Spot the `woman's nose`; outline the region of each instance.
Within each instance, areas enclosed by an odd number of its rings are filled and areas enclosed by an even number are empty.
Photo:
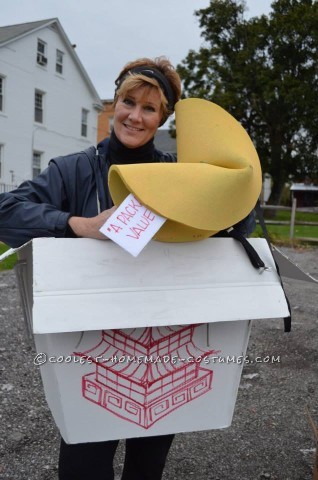
[[[135,106],[131,111],[129,115],[129,119],[136,122],[139,121],[141,121],[142,115],[142,110],[139,106]]]

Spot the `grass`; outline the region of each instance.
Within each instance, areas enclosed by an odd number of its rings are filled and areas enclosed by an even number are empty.
[[[290,225],[272,225],[267,223],[267,227],[271,241],[274,243],[284,244],[299,243],[298,237],[314,238],[318,238],[318,226],[306,225],[299,225],[295,224],[294,229],[294,237],[292,243],[290,240]],[[318,217],[317,213],[311,213],[296,211],[296,215],[295,222],[318,222]],[[286,221],[290,222],[291,215],[291,211],[276,211],[276,216],[271,218],[276,221]],[[258,225],[252,236],[257,237],[263,236],[263,234],[260,226]],[[266,217],[265,221],[269,221],[270,217]]]
[[[298,211],[296,209],[296,216],[295,220],[300,222],[304,221],[311,222],[318,222],[318,214],[316,213],[309,213]],[[278,221],[290,221],[291,213],[290,211],[277,211],[274,219]],[[318,225],[316,228],[318,229]]]
[[[282,243],[286,243],[286,244],[290,243],[290,229],[289,225],[267,225],[267,229],[271,240],[274,244],[275,242]],[[316,238],[318,239],[318,227],[303,226],[295,226],[294,235],[294,240],[297,241],[297,237]],[[254,237],[263,237],[262,228],[258,225],[255,230],[251,236]]]
[[[0,271],[9,270],[13,268],[17,260],[17,256],[18,255],[14,254],[12,255],[1,262],[0,263]],[[0,255],[9,249],[10,247],[0,242]]]

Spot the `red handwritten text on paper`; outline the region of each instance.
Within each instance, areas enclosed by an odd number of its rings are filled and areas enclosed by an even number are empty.
[[[133,252],[140,251],[150,240],[163,224],[166,219],[158,215],[143,205],[131,194],[130,194],[107,221],[103,226],[100,231],[108,237],[113,240],[131,253],[136,256]],[[129,242],[134,242],[142,245],[136,248],[129,245]]]

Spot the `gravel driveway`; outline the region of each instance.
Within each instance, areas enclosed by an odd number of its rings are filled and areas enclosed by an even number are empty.
[[[248,352],[251,359],[273,357],[279,361],[248,364],[244,367],[232,426],[227,429],[177,435],[171,450],[164,477],[165,480],[256,480],[260,479],[283,480],[311,480],[314,455],[314,437],[304,408],[308,406],[314,420],[318,423],[318,284],[285,280],[286,290],[291,303],[293,314],[292,333],[284,334],[282,320],[254,321]],[[14,272],[2,272],[0,276],[0,403],[1,407],[0,420],[0,479],[21,480],[56,480],[59,437],[44,398],[38,366],[33,365],[34,352],[32,344],[27,340],[19,302]],[[318,250],[312,249],[296,250],[284,249],[303,269],[318,278]],[[123,446],[122,441],[116,457],[116,474],[118,478],[123,461]]]

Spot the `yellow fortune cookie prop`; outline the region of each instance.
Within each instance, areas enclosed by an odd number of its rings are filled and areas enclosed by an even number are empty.
[[[183,242],[203,239],[211,236],[224,229],[228,228],[246,217],[253,209],[260,194],[262,182],[261,170],[258,155],[248,134],[236,119],[219,106],[206,100],[191,98],[177,102],[176,108],[177,153],[178,157],[177,163],[155,163],[124,165],[113,165],[109,172],[109,187],[114,204],[119,205],[131,192],[145,207],[168,219],[154,237],[158,241],[173,242]]]

